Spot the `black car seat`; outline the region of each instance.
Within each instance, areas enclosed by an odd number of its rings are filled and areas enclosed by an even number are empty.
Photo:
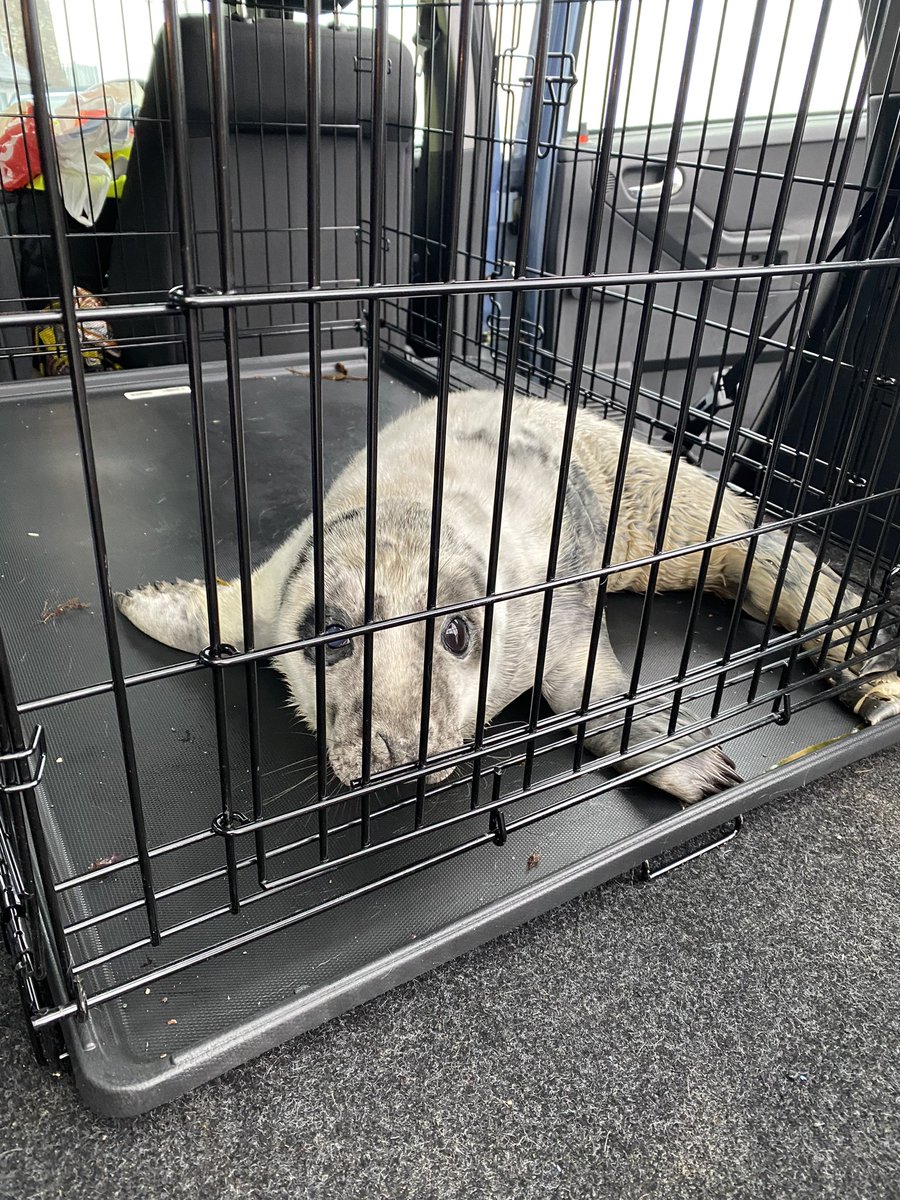
[[[0,192],[0,313],[21,313],[25,307],[22,300],[17,257],[15,251],[18,231],[17,218],[17,197],[15,193]],[[33,373],[32,366],[33,340],[31,328],[26,326],[14,326],[0,329],[0,381],[30,378]]]
[[[306,25],[286,16],[275,19],[255,13],[256,19],[226,21],[235,284],[237,291],[277,289],[306,284],[307,277]],[[373,29],[321,28],[320,176],[321,180],[321,285],[367,283],[374,33]],[[181,281],[164,42],[158,39],[135,135],[106,288],[108,304],[124,299],[158,301]],[[214,176],[208,17],[181,17],[197,283],[218,288],[220,283]],[[385,105],[384,282],[408,282],[409,274],[415,64],[398,39],[389,37]],[[285,304],[238,309],[241,355],[300,354],[308,348],[308,306]],[[184,362],[183,322],[177,318],[117,320],[114,327],[127,367]],[[360,345],[363,310],[357,302],[341,302],[322,306],[324,348]],[[223,358],[221,313],[203,314],[204,358]],[[405,303],[383,304],[385,340],[405,341]],[[292,8],[267,2],[265,10]]]

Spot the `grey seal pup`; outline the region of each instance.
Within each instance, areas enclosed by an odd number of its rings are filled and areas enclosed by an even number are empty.
[[[331,768],[347,784],[361,771],[363,642],[343,635],[363,621],[366,489],[365,454],[359,453],[332,484],[324,501],[325,631],[335,635],[326,647],[326,741]],[[431,400],[396,420],[379,435],[375,620],[419,612],[426,607],[437,401]],[[449,395],[438,606],[458,605],[485,595],[501,405],[500,393],[476,391]],[[544,583],[566,412],[562,404],[516,396],[513,407],[497,583],[499,592]],[[557,578],[600,568],[622,435],[616,424],[582,408],[577,414]],[[373,636],[372,772],[380,772],[417,759],[426,626],[420,621],[379,631]],[[437,621],[433,661],[429,756],[456,748],[475,733],[484,609],[471,608]],[[252,576],[255,645],[274,646],[314,635],[312,521],[307,518]],[[739,782],[734,765],[718,746],[672,764],[666,758],[710,734],[685,734],[665,747],[640,751],[640,742],[667,735],[669,713],[646,714],[638,704],[630,751],[619,770],[651,769],[645,780],[687,803]],[[554,711],[567,714],[580,709],[598,583],[581,581],[555,590],[542,691]],[[535,594],[496,604],[487,699],[488,721],[533,686],[543,596]],[[178,580],[116,595],[119,609],[138,629],[167,645],[196,655],[210,644],[203,582]],[[636,440],[631,444],[612,562],[623,565],[653,553],[670,456]],[[663,549],[671,550],[705,542],[717,484],[713,476],[680,462]],[[743,607],[751,616],[766,618],[786,542],[781,532],[760,535]],[[816,567],[811,550],[795,543],[778,601],[777,624],[796,631]],[[315,652],[307,648],[274,659],[301,716],[315,729]],[[735,597],[744,571],[748,541],[739,539],[712,550],[705,587],[717,596]],[[896,657],[883,654],[865,663],[858,708],[875,696],[875,716],[896,712]],[[593,682],[592,702],[621,696],[629,681],[603,629]],[[218,585],[222,642],[242,646],[239,580]],[[662,561],[656,584],[658,592],[694,586],[702,554],[698,552]],[[841,581],[829,567],[818,568],[808,624],[831,621]],[[716,535],[737,534],[753,526],[753,506],[726,489]],[[604,729],[601,718],[588,728],[587,749],[600,756],[619,752],[622,727]],[[646,591],[650,569],[644,565],[611,574],[608,589]],[[838,645],[826,657],[838,670],[846,652]],[[860,603],[857,594],[845,591],[843,608]],[[680,713],[681,725],[695,722],[689,713]]]

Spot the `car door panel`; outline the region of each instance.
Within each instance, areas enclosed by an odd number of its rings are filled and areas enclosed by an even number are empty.
[[[617,142],[607,182],[606,229],[595,271],[613,273],[648,271],[659,214],[661,186],[670,134],[669,130],[628,131]],[[728,199],[716,266],[727,267],[760,266],[765,258],[782,187],[794,119],[773,120],[764,143],[765,121],[746,122]],[[715,215],[719,205],[731,125],[726,123],[708,127],[685,127],[677,158],[677,182],[663,232],[660,271],[707,267]],[[821,182],[827,169],[834,179],[844,150],[838,116],[816,116],[808,120],[774,261],[787,264],[804,261],[821,234],[831,199],[820,212]],[[571,218],[552,222],[556,240],[548,246],[544,269],[562,274],[581,273],[597,153],[586,153],[575,141],[560,154],[555,176],[554,209],[560,215],[571,205]],[[635,353],[646,288],[635,286],[597,289],[594,294],[595,317],[589,343],[593,366],[620,381],[630,379],[630,362]],[[683,367],[690,358],[702,288],[698,282],[656,285],[644,364],[645,372]],[[711,286],[700,356],[700,366],[718,365],[724,355],[731,362],[744,350],[759,290],[759,279],[722,279]],[[573,289],[558,299],[548,298],[543,311],[544,332],[557,335],[556,369],[565,369],[578,294]],[[865,137],[862,128],[854,143],[846,186],[840,197],[832,245],[852,216],[865,156]],[[794,300],[800,284],[800,276],[782,276],[771,280],[765,320],[773,320]],[[695,381],[695,398],[707,390],[707,371]]]

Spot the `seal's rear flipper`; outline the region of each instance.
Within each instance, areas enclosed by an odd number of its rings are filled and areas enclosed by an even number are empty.
[[[889,718],[900,715],[900,675],[893,671],[879,674],[865,675],[855,678],[852,686],[840,694],[840,703],[852,712],[868,725],[876,725]],[[843,672],[835,678],[835,682],[847,676],[849,672]]]
[[[753,619],[803,634],[803,649],[823,652],[824,662],[832,668],[862,676],[895,671],[898,666],[898,654],[883,629],[878,629],[872,617],[857,615],[863,606],[862,598],[844,576],[831,568],[820,553],[794,537],[789,548],[785,529],[760,529],[755,505],[727,489],[719,499],[718,482],[694,466],[679,464],[672,506],[668,515],[664,549],[673,550],[708,540],[710,515],[719,504],[716,532],[716,541],[706,555],[692,553],[662,561],[657,572],[656,590],[679,590],[695,586],[703,566],[705,590],[729,599],[741,596],[744,610]],[[638,541],[628,542],[627,557],[652,554],[655,547],[650,526],[643,526],[640,485],[648,480],[655,489],[663,484],[670,464],[665,457],[646,459],[646,452],[629,501],[641,519],[632,523],[639,530]],[[622,585],[645,591],[647,579],[635,571]],[[852,646],[852,656],[862,660],[845,667]],[[845,623],[827,633],[829,625],[845,619]]]

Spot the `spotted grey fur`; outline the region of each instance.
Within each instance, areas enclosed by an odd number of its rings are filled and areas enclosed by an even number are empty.
[[[379,620],[424,609],[428,577],[436,404],[432,400],[402,417],[382,432],[379,448],[375,616]],[[485,593],[501,403],[496,392],[453,393],[449,398],[438,605],[461,605]],[[513,405],[497,583],[501,592],[544,582],[566,415],[562,405],[517,396]],[[601,566],[621,439],[618,426],[584,409],[577,416],[557,574],[575,574]],[[377,772],[414,759],[418,752],[425,627],[421,622],[379,631],[373,639],[372,769]],[[357,625],[363,621],[366,482],[366,455],[358,454],[335,481],[325,499],[323,546],[326,624]],[[307,519],[252,576],[256,646],[283,644],[310,634],[313,605],[312,524]],[[687,802],[737,782],[734,765],[703,733],[682,734],[668,747],[641,751],[639,744],[668,733],[668,713],[650,714],[637,706],[635,733],[622,769],[647,771],[648,781]],[[470,646],[457,657],[435,639],[428,748],[431,755],[457,747],[475,731],[484,609],[465,610]],[[555,591],[543,683],[544,697],[557,712],[572,712],[581,706],[597,582],[582,582]],[[543,597],[539,593],[495,604],[486,716],[492,718],[533,684]],[[670,459],[654,447],[632,442],[611,559],[619,565],[639,560],[654,550]],[[179,581],[119,595],[119,608],[137,627],[164,643],[195,654],[209,644],[204,585]],[[327,670],[326,735],[330,764],[341,780],[351,781],[360,774],[362,721],[362,643],[357,640],[347,653],[330,653]],[[829,621],[841,581],[803,546],[794,547],[775,616],[783,628],[796,629],[815,573],[808,625]],[[680,463],[663,544],[666,551],[706,541],[717,482],[693,466]],[[750,568],[744,604],[753,616],[768,614],[785,544],[780,532],[761,537]],[[312,727],[315,723],[315,656],[298,652],[276,658],[297,709]],[[706,588],[725,597],[736,595],[747,559],[748,540],[740,539],[711,550]],[[624,694],[628,681],[603,630],[592,688],[593,702]],[[662,560],[655,585],[659,591],[689,588],[697,581],[700,553]],[[241,646],[240,583],[232,580],[218,591],[222,641]],[[753,527],[753,509],[726,490],[716,533],[731,536]],[[587,748],[600,755],[618,752],[621,732],[598,724],[588,729]],[[608,590],[647,590],[649,567],[620,570],[608,578]],[[703,740],[708,746],[676,764],[666,758]],[[879,675],[878,705],[894,685],[895,675]],[[891,673],[896,662],[884,655],[865,669]],[[839,644],[827,652],[837,670],[844,653]],[[849,591],[843,606],[859,602]],[[680,724],[694,720],[682,709]]]

